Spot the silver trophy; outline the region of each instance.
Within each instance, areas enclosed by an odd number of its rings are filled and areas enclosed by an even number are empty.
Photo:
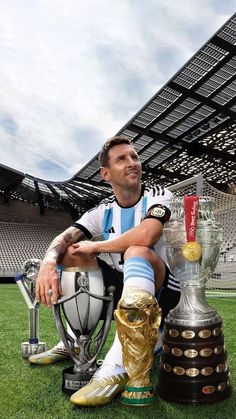
[[[36,301],[35,294],[36,280],[37,276],[40,266],[40,260],[36,259],[28,259],[24,264],[22,270],[23,273],[15,277],[15,280],[27,305],[29,309],[29,338],[28,342],[22,342],[21,346],[22,354],[22,358],[27,359],[32,355],[33,355],[46,351],[46,346],[45,342],[39,342],[39,305]]]
[[[74,365],[63,370],[63,379],[62,390],[67,393],[73,393],[88,383],[96,370],[99,364],[97,357],[102,348],[109,330],[113,312],[113,294],[115,287],[109,287],[107,296],[104,285],[102,273],[101,269],[97,267],[84,269],[77,267],[70,267],[61,271],[60,278],[63,295],[53,307],[53,311],[57,329],[66,348],[74,364]],[[67,331],[66,321],[73,333],[72,337]],[[103,313],[103,320],[100,319]]]
[[[215,219],[213,211],[214,200],[208,197],[187,196],[172,198],[172,213],[171,220],[166,223],[164,230],[164,240],[170,269],[179,280],[181,288],[181,296],[178,305],[170,311],[164,323],[163,350],[160,362],[157,390],[162,398],[176,402],[195,403],[214,402],[228,397],[231,391],[222,330],[222,321],[215,309],[208,304],[205,295],[205,284],[207,280],[214,271],[219,256],[222,233],[222,229]]]

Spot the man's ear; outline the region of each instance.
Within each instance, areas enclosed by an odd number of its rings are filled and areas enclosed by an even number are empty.
[[[111,181],[110,180],[110,176],[109,169],[106,167],[101,167],[100,170],[100,174],[103,180],[107,182]]]

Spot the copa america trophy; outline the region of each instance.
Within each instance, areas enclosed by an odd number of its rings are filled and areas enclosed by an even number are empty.
[[[172,216],[170,221],[166,223],[163,234],[170,268],[180,282],[181,290],[181,296],[178,305],[170,311],[164,323],[163,350],[160,361],[157,389],[162,399],[185,403],[198,403],[213,402],[224,399],[230,395],[231,389],[229,379],[229,372],[226,361],[227,356],[224,345],[224,337],[222,329],[222,321],[216,310],[209,305],[205,296],[205,284],[207,280],[214,271],[219,255],[222,232],[220,225],[216,222],[213,211],[213,199],[209,197],[187,196],[172,198]]]
[[[102,348],[109,330],[113,312],[113,295],[115,287],[108,287],[108,295],[105,295],[105,290],[102,273],[101,269],[97,267],[89,268],[72,267],[63,269],[60,274],[63,297],[59,299],[57,303],[53,305],[53,311],[57,329],[66,348],[74,364],[72,367],[64,369],[63,374],[63,379],[62,390],[67,393],[71,394],[78,390],[89,382],[98,366],[97,357]],[[66,331],[65,319],[73,333],[73,337]],[[102,313],[104,320],[101,320]]]
[[[134,406],[142,406],[152,404],[155,399],[154,388],[150,380],[150,372],[153,362],[154,349],[158,336],[158,331],[161,319],[160,310],[156,298],[148,292],[142,289],[130,288],[121,298],[115,311],[115,316],[117,331],[122,347],[123,362],[129,378],[124,390],[120,398],[122,404]]]
[[[34,355],[46,351],[46,346],[45,342],[39,342],[39,305],[36,301],[35,294],[36,279],[40,266],[40,260],[36,259],[28,259],[24,264],[22,269],[23,273],[15,277],[15,280],[28,306],[29,310],[29,341],[21,343],[22,357],[27,360],[31,355]]]

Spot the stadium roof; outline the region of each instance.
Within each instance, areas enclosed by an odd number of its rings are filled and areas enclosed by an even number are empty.
[[[236,137],[236,14],[234,14],[216,33],[143,107],[117,134],[125,134],[131,138],[140,157],[143,167],[143,181],[148,182],[158,181],[162,186],[169,186],[198,174],[202,172],[204,179],[217,188],[226,191],[228,187],[236,185],[236,155],[235,151]],[[101,180],[99,173],[98,154],[72,178],[63,182],[52,182],[43,180],[0,165],[0,190],[5,200],[13,198],[38,204],[42,213],[45,207],[56,208],[61,207],[70,212],[73,218],[77,217],[79,212],[90,208],[111,192],[110,187]]]

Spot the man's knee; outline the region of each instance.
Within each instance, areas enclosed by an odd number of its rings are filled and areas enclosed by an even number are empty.
[[[125,252],[124,256],[124,260],[127,260],[128,258],[138,256],[150,261],[151,260],[153,251],[148,247],[144,246],[130,246]]]
[[[65,267],[76,267],[83,266],[81,267],[92,266],[98,266],[96,258],[92,259],[90,259],[80,255],[77,255],[73,254],[74,250],[73,246],[69,246],[61,262],[61,264]]]

